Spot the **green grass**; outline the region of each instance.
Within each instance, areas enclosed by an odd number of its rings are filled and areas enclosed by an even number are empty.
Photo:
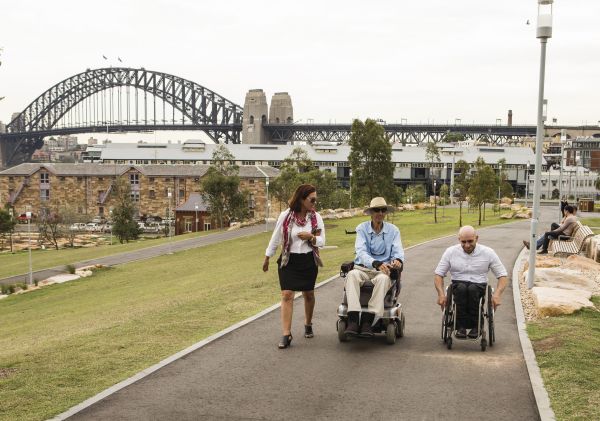
[[[34,271],[68,264],[125,252],[138,250],[144,248],[159,245],[168,242],[169,238],[161,237],[163,238],[150,239],[144,238],[128,243],[120,244],[115,236],[113,239],[113,245],[106,244],[94,247],[66,248],[57,250],[49,248],[45,250],[32,250],[32,265]],[[6,252],[0,254],[0,279],[11,276],[28,273],[28,251],[21,251],[13,254]],[[194,233],[181,235],[173,238],[173,241],[181,240],[206,235],[217,232],[217,230]]]
[[[279,301],[279,288],[275,261],[267,274],[261,272],[262,261],[270,232],[256,235],[103,270],[91,277],[0,300],[0,315],[2,334],[0,338],[0,420],[37,420],[51,417],[178,351],[247,317]],[[435,225],[432,213],[420,212],[397,214],[394,221],[401,229],[404,247],[457,231],[457,209],[446,209],[446,219]],[[367,217],[327,221],[327,244],[339,247],[322,251],[325,267],[320,271],[319,280],[323,280],[337,273],[341,262],[352,258],[355,236],[343,233],[367,218]],[[486,225],[507,222],[489,215]],[[464,215],[464,223],[473,223],[477,214]]]
[[[548,392],[557,420],[600,420],[600,312],[596,309],[585,309],[572,315],[544,319],[528,324],[528,332],[536,353],[536,358],[541,371],[545,386]],[[593,301],[596,307],[600,309],[600,297],[593,297]]]

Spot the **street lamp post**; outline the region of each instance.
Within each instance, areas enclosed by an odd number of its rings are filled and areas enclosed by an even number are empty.
[[[525,207],[528,207],[528,193],[529,177],[530,163],[531,162],[527,161],[526,166],[526,180],[525,199]]]
[[[33,283],[32,268],[32,262],[31,241],[31,226],[32,212],[27,210],[26,215],[26,216],[28,224],[28,250],[29,270],[28,285],[32,285]],[[26,207],[29,208],[29,205]]]
[[[437,206],[436,193],[437,181],[435,178],[433,181],[433,186],[434,204],[434,222],[437,223]]]
[[[535,244],[537,237],[537,227],[540,214],[539,208],[540,204],[541,176],[542,154],[544,131],[543,111],[544,99],[544,85],[545,71],[546,49],[547,41],[552,35],[552,6],[553,0],[538,0],[538,16],[536,36],[540,39],[541,48],[538,99],[536,140],[536,158],[533,203],[533,213],[531,221],[530,240],[530,244]],[[534,285],[536,252],[532,248],[529,253],[528,284],[530,290]]]
[[[499,182],[498,187],[498,212],[500,212],[501,197],[501,193],[502,175],[502,163],[499,163],[499,169],[498,178]]]
[[[173,254],[172,249],[172,219],[171,204],[172,192],[171,188],[168,188],[168,216],[169,230],[168,229],[169,236],[169,249],[168,254]]]
[[[269,178],[267,177],[265,182],[266,190],[266,201],[265,206],[266,204],[265,215],[266,215],[265,220],[265,232],[268,232],[268,227],[269,209],[270,205],[269,200]]]
[[[349,208],[352,209],[352,179],[351,181],[352,175],[352,169],[350,169],[349,172]]]
[[[112,214],[113,214],[113,210],[111,209],[109,209],[110,225],[110,245],[114,244],[113,243],[113,226],[114,226]]]
[[[198,203],[195,203],[195,231],[198,232],[198,221],[199,223],[198,216],[198,211],[199,207]]]

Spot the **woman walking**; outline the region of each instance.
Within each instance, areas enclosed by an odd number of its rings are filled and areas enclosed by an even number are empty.
[[[281,319],[283,335],[278,347],[284,349],[290,346],[292,339],[291,328],[293,309],[294,291],[302,291],[305,311],[305,338],[310,338],[314,336],[312,328],[312,319],[315,303],[314,288],[319,266],[323,266],[319,254],[319,247],[323,247],[325,243],[325,231],[322,218],[315,210],[317,199],[316,188],[309,184],[303,184],[298,187],[289,203],[289,208],[279,215],[272,237],[266,251],[262,270],[267,273],[269,266],[269,259],[274,256],[279,245],[282,244],[282,251],[278,261],[278,273],[282,296],[281,303]]]

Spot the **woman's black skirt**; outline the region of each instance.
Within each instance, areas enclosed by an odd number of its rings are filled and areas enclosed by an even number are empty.
[[[280,267],[281,255],[277,261],[278,265],[278,272],[281,290],[304,291],[314,290],[316,279],[318,272],[318,268],[314,260],[313,252],[302,254],[290,253],[288,264],[282,268]]]

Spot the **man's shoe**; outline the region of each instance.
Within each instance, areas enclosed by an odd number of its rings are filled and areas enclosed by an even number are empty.
[[[375,314],[366,312],[362,314],[361,321],[361,327],[360,336],[363,337],[370,337],[374,336],[374,334],[372,328],[372,324],[374,319],[374,315]]]
[[[478,330],[478,328],[474,328],[470,330],[468,334],[468,337],[472,339],[476,339],[479,335]]]
[[[464,339],[467,337],[467,333],[465,328],[458,328],[455,334],[456,338],[463,339]]]
[[[359,312],[354,311],[348,312],[348,324],[345,330],[346,335],[354,336],[358,335],[359,331],[359,327],[358,323],[359,319]]]
[[[548,254],[548,250],[542,250],[537,253],[537,254],[541,255],[545,255]]]
[[[529,250],[530,249],[530,245],[529,241],[523,240],[523,243],[525,247]]]

